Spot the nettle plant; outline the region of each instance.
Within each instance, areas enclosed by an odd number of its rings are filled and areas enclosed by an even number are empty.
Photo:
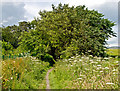
[[[28,31],[23,33],[21,37],[21,42],[20,44],[24,45],[24,47],[32,53],[38,56],[48,54],[52,56],[55,60],[59,58],[63,58],[65,57],[70,58],[68,57],[75,55],[77,52],[77,54],[81,54],[97,56],[102,56],[102,57],[106,56],[105,49],[106,40],[110,37],[116,37],[116,32],[115,34],[112,30],[112,27],[116,24],[113,22],[103,18],[104,15],[100,13],[97,12],[99,11],[92,10],[88,10],[84,5],[75,7],[73,6],[71,7],[67,4],[62,5],[61,3],[57,6],[59,7],[54,7],[56,6],[52,5],[53,10],[51,11],[41,11],[39,12],[40,18],[37,18],[31,22],[32,26],[34,26],[33,28]]]

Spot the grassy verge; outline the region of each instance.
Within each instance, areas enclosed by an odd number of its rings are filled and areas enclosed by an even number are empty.
[[[50,77],[49,75],[51,89],[118,89],[118,59],[116,58],[108,57],[110,58],[93,57],[90,55],[89,57],[83,56],[78,56],[69,58],[71,59],[67,59],[59,60],[55,65],[55,69],[50,73]]]
[[[2,88],[5,89],[11,89],[9,88],[14,89],[45,89],[46,87],[45,76],[47,71],[49,67],[49,63],[48,62],[44,62],[32,57],[27,57],[25,58],[21,58],[11,59],[7,59],[3,61],[2,62],[2,80],[3,80],[2,84]]]

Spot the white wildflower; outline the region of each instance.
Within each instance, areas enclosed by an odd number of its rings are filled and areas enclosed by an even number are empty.
[[[114,75],[117,73],[113,72]]]
[[[79,61],[82,61],[80,58]]]
[[[10,78],[13,79],[13,77]]]
[[[91,50],[88,50],[88,52],[91,52]]]
[[[113,83],[107,83],[105,84],[111,85],[115,84]]]
[[[101,60],[104,61],[106,60]]]
[[[98,61],[102,61],[99,59],[95,60]]]
[[[99,62],[92,62],[90,63],[96,64]]]
[[[83,59],[85,57],[80,57]]]
[[[75,57],[70,57],[73,58]]]
[[[110,59],[106,57],[103,59],[107,60]]]
[[[67,59],[64,60],[67,62]]]
[[[76,78],[81,80],[83,78]]]
[[[88,60],[91,62],[93,62],[93,60]]]
[[[77,60],[74,60],[74,62],[77,62]]]
[[[97,68],[98,71],[100,68]]]
[[[97,56],[93,57],[96,58],[97,58]]]
[[[93,70],[93,72],[97,72],[99,71]]]
[[[110,60],[112,57],[109,57]]]
[[[112,71],[116,71],[114,68]]]
[[[101,67],[101,65],[96,65],[99,67]]]
[[[101,75],[96,75],[99,76]]]
[[[101,74],[103,71],[100,71]]]
[[[86,59],[89,59],[89,57],[86,57]]]
[[[101,58],[102,57],[98,57],[99,61]]]
[[[110,69],[107,67],[105,67],[105,69]]]
[[[19,53],[22,55],[23,55],[23,53]]]
[[[85,77],[85,75],[81,75],[80,73],[80,77]]]
[[[72,59],[67,59],[70,60]]]
[[[87,68],[85,68],[85,70],[90,70]]]

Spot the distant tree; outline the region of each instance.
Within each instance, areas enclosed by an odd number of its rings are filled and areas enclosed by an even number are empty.
[[[12,29],[12,27],[10,26],[6,27],[3,27],[2,30],[2,41],[8,42],[14,47],[18,46],[17,45],[17,38],[15,37],[14,36],[12,32],[13,32]]]
[[[31,23],[30,25],[30,22],[22,21],[24,22],[19,22],[19,25],[18,26],[16,25],[4,27],[3,25],[2,30],[2,41],[5,40],[3,41],[8,42],[15,48],[17,48],[19,46],[18,42],[20,42],[19,37],[20,37],[22,32],[26,31],[29,32],[27,31],[33,27]]]
[[[42,55],[47,54],[52,55],[54,59],[57,59],[59,57],[69,57],[75,55],[76,53],[79,54],[83,54],[87,55],[90,54],[94,56],[102,56],[102,57],[106,55],[105,50],[105,44],[107,44],[106,40],[110,37],[115,36],[117,35],[112,30],[112,26],[116,25],[113,22],[103,18],[104,15],[94,10],[88,10],[84,5],[75,7],[73,6],[71,7],[67,4],[62,5],[61,3],[57,6],[59,7],[54,7],[56,6],[52,5],[53,10],[51,11],[39,11],[40,17],[32,21],[33,25],[35,26],[34,28],[29,30],[29,32],[24,32],[21,37],[21,41],[20,44],[24,46],[26,50],[30,50],[32,54],[38,55],[36,56],[39,57]]]

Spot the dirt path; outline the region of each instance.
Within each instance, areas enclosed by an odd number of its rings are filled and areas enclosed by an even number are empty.
[[[49,78],[49,73],[55,68],[52,68],[48,70],[46,77],[46,85],[47,83],[46,89],[50,89]]]

